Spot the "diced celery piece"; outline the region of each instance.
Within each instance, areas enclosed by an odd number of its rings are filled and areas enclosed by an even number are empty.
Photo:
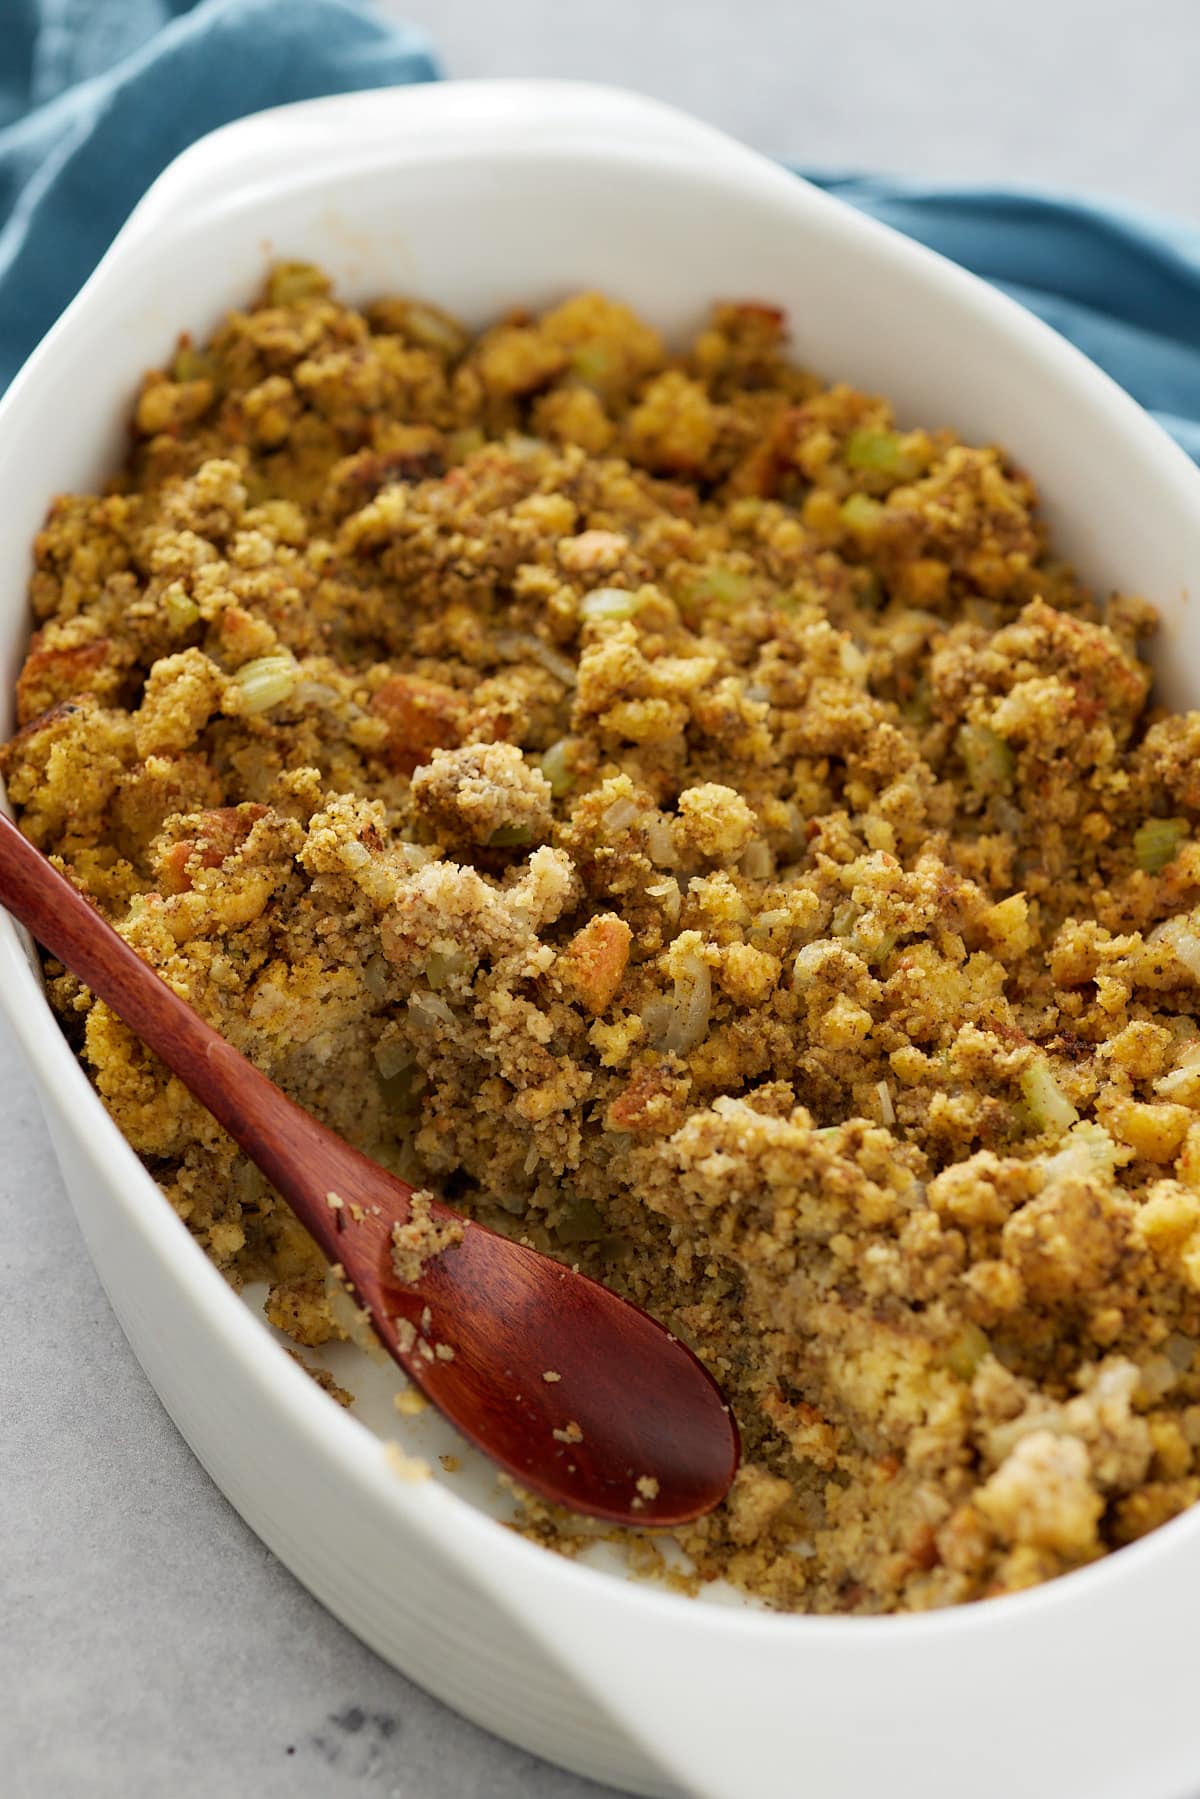
[[[1011,748],[995,731],[985,726],[966,724],[958,732],[957,746],[964,762],[969,783],[978,792],[984,795],[1011,791],[1014,773],[1014,758]]]
[[[1151,819],[1145,821],[1135,832],[1133,840],[1136,861],[1139,868],[1148,873],[1157,873],[1174,860],[1189,832],[1188,822],[1184,818]]]
[[[611,1233],[591,1200],[576,1196],[568,1203],[566,1211],[556,1227],[555,1234],[562,1243],[569,1244],[599,1241]]]
[[[461,355],[468,341],[466,333],[456,320],[436,308],[413,301],[405,310],[404,329],[407,336],[422,346],[448,358],[455,358]]]
[[[968,1322],[957,1333],[945,1350],[943,1358],[946,1366],[957,1378],[968,1383],[972,1380],[980,1362],[990,1353],[991,1347],[988,1337],[981,1328],[973,1323]]]
[[[554,798],[564,798],[576,786],[576,777],[571,767],[568,755],[570,739],[561,739],[544,752],[540,760],[541,770],[550,784]]]
[[[281,306],[292,305],[326,295],[330,288],[329,278],[314,265],[297,261],[279,263],[272,269],[268,278],[266,296],[269,304]]]
[[[433,950],[426,963],[424,972],[427,984],[433,991],[439,991],[448,985],[455,976],[469,972],[475,965],[474,959],[461,950]]]
[[[852,432],[845,445],[845,463],[852,469],[875,472],[905,480],[913,479],[919,472],[919,467],[910,454],[905,451],[902,437],[895,431],[866,427],[862,427]]]
[[[512,824],[499,826],[488,839],[489,846],[496,848],[520,847],[528,844],[531,840],[531,831],[528,826]]]
[[[912,691],[900,701],[900,712],[906,723],[915,729],[923,730],[931,723],[933,715],[932,708],[932,691],[928,680],[923,674],[912,684]]]
[[[685,597],[690,604],[719,613],[730,612],[748,599],[751,591],[751,583],[748,576],[723,566],[718,565],[700,571],[688,582]]]
[[[184,343],[178,348],[171,366],[171,376],[174,381],[182,383],[204,379],[215,380],[215,365],[212,357],[189,343]]]
[[[397,1038],[384,1036],[374,1047],[373,1053],[379,1075],[382,1080],[391,1081],[403,1074],[412,1075],[413,1065],[411,1050]]]
[[[173,583],[163,596],[163,604],[171,629],[178,631],[184,631],[196,623],[200,617],[199,608],[193,599],[185,593],[177,583]]]
[[[846,527],[860,537],[869,537],[875,535],[882,521],[885,509],[881,502],[864,493],[854,492],[841,503],[840,516]]]
[[[420,1069],[414,1064],[410,1063],[389,1076],[380,1075],[378,1083],[385,1106],[391,1111],[404,1111],[410,1106],[422,1078]]]
[[[587,386],[603,387],[613,374],[612,354],[603,346],[596,343],[582,343],[571,352],[570,364],[572,372]]]
[[[454,462],[462,462],[485,446],[486,440],[484,433],[476,427],[464,427],[449,434],[447,441],[450,457]]]
[[[292,696],[299,678],[298,665],[289,653],[277,653],[252,660],[236,671],[232,679],[242,691],[241,709],[244,715],[257,716],[284,702]]]
[[[1035,1124],[1041,1129],[1062,1134],[1078,1121],[1079,1114],[1060,1088],[1054,1075],[1046,1061],[1039,1059],[1028,1064],[1019,1077],[1021,1091]]]

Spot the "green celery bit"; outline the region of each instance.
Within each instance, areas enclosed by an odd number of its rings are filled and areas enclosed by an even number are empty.
[[[171,375],[173,380],[180,383],[203,379],[215,380],[215,363],[211,356],[189,344],[181,344],[174,357],[171,368]]]
[[[881,525],[885,510],[881,502],[864,493],[854,492],[841,503],[840,512],[843,523],[858,536],[867,537],[875,535]]]
[[[972,1380],[980,1362],[990,1353],[991,1346],[987,1336],[980,1327],[968,1321],[954,1337],[944,1353],[943,1359],[947,1368],[958,1378],[967,1383]]]
[[[1011,747],[990,727],[966,724],[958,732],[957,746],[965,764],[969,784],[980,794],[989,794],[1012,791],[1015,764]]]
[[[920,471],[912,456],[905,451],[902,437],[895,431],[864,427],[852,432],[845,445],[845,461],[848,468],[879,473],[901,480],[912,480]]]
[[[1062,1134],[1078,1121],[1079,1113],[1063,1093],[1048,1064],[1043,1059],[1029,1063],[1019,1077],[1020,1089],[1035,1123],[1041,1130],[1050,1130]]]
[[[1174,860],[1189,832],[1188,822],[1182,818],[1157,819],[1152,818],[1145,821],[1134,834],[1133,843],[1138,868],[1147,873],[1156,874]]]
[[[331,285],[327,276],[314,265],[294,261],[282,263],[273,268],[268,278],[266,296],[269,304],[279,306],[293,305],[303,301],[322,297],[328,293]]]
[[[577,346],[571,354],[570,363],[572,372],[587,386],[602,388],[614,372],[611,353],[599,343],[585,343]]]
[[[290,699],[300,679],[299,668],[290,653],[282,652],[255,659],[245,664],[232,675],[232,682],[242,690],[242,713],[248,716],[256,716]]]
[[[750,597],[751,585],[749,577],[723,566],[717,565],[701,571],[689,584],[687,596],[689,600],[718,613],[730,612]]]
[[[166,591],[163,598],[163,605],[172,629],[178,631],[187,630],[201,618],[199,608],[177,583]]]
[[[540,760],[541,771],[549,782],[553,797],[557,799],[565,797],[576,785],[576,777],[571,768],[568,758],[569,739],[561,739],[544,752]]]

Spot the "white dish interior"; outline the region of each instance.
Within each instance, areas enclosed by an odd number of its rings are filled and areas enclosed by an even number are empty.
[[[1187,1583],[1200,1574],[1200,1516],[1187,1516],[1108,1562],[1030,1595],[930,1617],[874,1621],[779,1618],[727,1603],[699,1605],[554,1559],[496,1527],[494,1477],[477,1459],[460,1473],[406,1486],[389,1472],[377,1438],[319,1394],[206,1262],[107,1119],[44,1005],[16,930],[0,918],[0,990],[34,1066],[78,1217],[122,1323],[173,1417],[234,1504],[310,1588],[387,1658],[490,1728],[580,1771],[646,1792],[864,1794],[882,1789],[956,1796],[968,1778],[978,1799],[1032,1788],[1072,1798],[1172,1799],[1200,1772],[1200,1729],[1191,1688]],[[144,368],[166,357],[181,328],[201,336],[255,288],[270,255],[317,259],[351,299],[396,289],[422,294],[479,325],[510,304],[540,305],[591,285],[623,297],[674,339],[696,327],[714,296],[767,298],[788,308],[799,361],[890,397],[902,417],[1008,445],[1038,479],[1057,543],[1096,584],[1146,593],[1164,613],[1155,653],[1163,698],[1180,705],[1200,695],[1200,475],[1130,401],[1055,336],[990,290],[705,128],[631,96],[557,84],[505,83],[382,92],[262,114],[203,141],[162,176],[97,273],[0,404],[0,478],[7,526],[0,547],[0,731],[12,728],[8,701],[27,635],[28,546],[55,491],[95,487],[120,461],[130,397]],[[345,1373],[371,1421],[418,1453],[462,1452],[436,1420],[395,1418],[379,1379]],[[1136,1641],[1136,1670],[1117,1645]]]

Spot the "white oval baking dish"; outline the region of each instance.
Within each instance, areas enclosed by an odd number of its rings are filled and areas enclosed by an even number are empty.
[[[561,1764],[639,1793],[858,1799],[884,1791],[943,1799],[1053,1793],[1057,1799],[1174,1799],[1200,1782],[1200,1732],[1191,1653],[1191,1594],[1200,1587],[1200,1511],[1102,1564],[1031,1594],[931,1616],[872,1621],[789,1618],[693,1602],[552,1558],[488,1517],[483,1483],[397,1481],[374,1434],[326,1400],[212,1269],[110,1122],[52,1020],[20,935],[0,917],[0,996],[30,1059],[79,1222],[126,1334],[174,1420],[232,1503],[303,1582],[381,1655],[481,1724]],[[421,293],[479,322],[510,303],[541,303],[588,284],[622,295],[674,337],[696,324],[713,296],[758,296],[787,306],[805,363],[891,396],[902,416],[1006,443],[1038,477],[1059,543],[1094,581],[1146,592],[1165,614],[1156,654],[1165,698],[1200,701],[1200,475],[1131,401],[1050,331],[978,282],[704,127],[633,96],[568,84],[495,83],[388,91],[296,106],[247,120],[207,138],[167,170],[0,404],[0,729],[11,729],[10,694],[27,632],[28,546],[55,491],[97,483],[118,461],[131,391],[183,327],[202,332],[253,289],[269,252],[319,259],[351,298],[391,288]]]

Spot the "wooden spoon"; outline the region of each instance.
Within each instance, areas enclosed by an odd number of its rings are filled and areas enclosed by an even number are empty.
[[[393,1267],[392,1227],[411,1221],[413,1190],[317,1122],[228,1044],[127,945],[84,897],[0,814],[0,902],[128,1024],[211,1112],[286,1199],[330,1261],[338,1264],[386,1350],[457,1429],[523,1485],[556,1504],[621,1524],[667,1526],[693,1520],[719,1503],[731,1484],[740,1453],[737,1427],[717,1387],[693,1353],[648,1316],[595,1282],[434,1202],[430,1221],[461,1227],[461,1240],[425,1261],[412,1285],[402,1284]]]

